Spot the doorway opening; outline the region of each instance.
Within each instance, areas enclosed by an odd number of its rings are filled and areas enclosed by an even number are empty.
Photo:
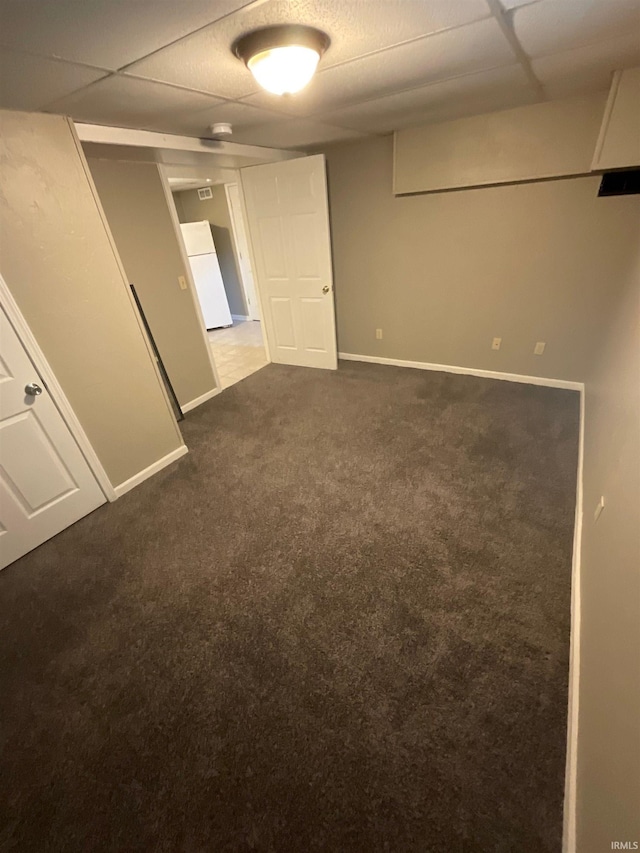
[[[225,182],[220,178],[184,179],[169,177],[169,182],[180,226],[181,234],[190,266],[207,336],[222,389],[228,388],[265,366],[269,361],[266,348],[247,240],[241,196],[237,182]]]

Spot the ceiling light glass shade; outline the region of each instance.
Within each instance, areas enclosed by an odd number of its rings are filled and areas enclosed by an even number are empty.
[[[280,95],[299,92],[310,82],[316,70],[320,57],[319,53],[311,48],[298,45],[282,46],[260,52],[247,61],[247,66],[260,86],[273,94]]]
[[[326,34],[312,27],[296,25],[279,25],[259,29],[241,36],[232,47],[234,54],[244,62],[262,88],[276,95],[292,94],[300,91],[311,81],[320,59],[329,46],[330,40]]]

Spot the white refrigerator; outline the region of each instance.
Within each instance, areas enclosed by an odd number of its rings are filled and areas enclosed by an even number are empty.
[[[210,329],[232,325],[232,319],[225,291],[221,272],[209,221],[202,221],[181,224],[181,229],[206,328]]]

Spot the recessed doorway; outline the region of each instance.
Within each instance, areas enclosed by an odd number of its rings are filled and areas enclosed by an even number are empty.
[[[213,177],[185,187],[175,181],[171,181],[171,188],[197,294],[201,304],[203,320],[222,389],[227,388],[265,366],[268,361],[247,241],[241,201],[237,183],[227,183]],[[206,257],[198,247],[205,245],[205,241],[189,241],[187,232],[207,231]],[[218,310],[211,309],[214,302]]]

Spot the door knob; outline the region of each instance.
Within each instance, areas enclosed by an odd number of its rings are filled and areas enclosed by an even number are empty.
[[[29,396],[33,396],[33,397],[41,395],[43,390],[37,383],[30,383],[25,386],[25,393]]]
[[[323,294],[325,294],[329,293],[330,289],[331,288],[327,285],[324,285],[322,289]]]

